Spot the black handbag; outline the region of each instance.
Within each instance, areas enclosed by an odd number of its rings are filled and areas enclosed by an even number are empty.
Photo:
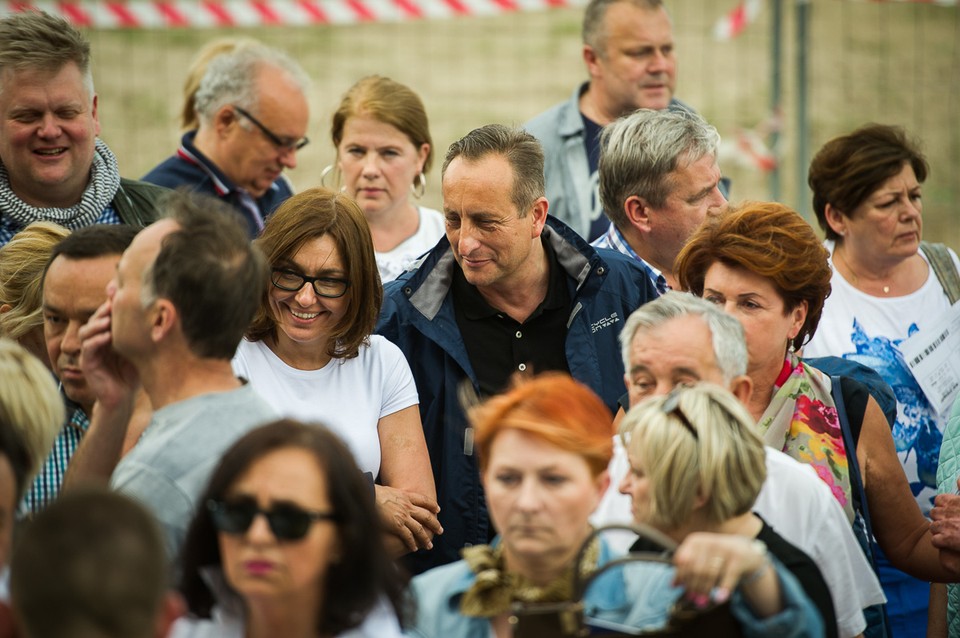
[[[597,536],[609,530],[629,530],[663,548],[661,552],[633,552],[609,562],[583,577],[578,569],[572,570],[574,600],[557,603],[513,603],[509,620],[512,627],[514,638],[585,638],[589,636],[606,636],[612,638],[635,636],[704,637],[739,637],[743,633],[730,611],[729,602],[702,609],[697,609],[681,600],[673,605],[666,626],[651,630],[643,630],[598,620],[591,620],[585,616],[584,596],[589,588],[601,575],[635,562],[652,562],[671,565],[676,542],[647,525],[608,525],[594,530],[581,547],[577,555],[575,565],[580,565],[586,549]]]

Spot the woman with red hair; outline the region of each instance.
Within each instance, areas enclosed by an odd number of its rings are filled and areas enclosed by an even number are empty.
[[[430,570],[412,580],[417,609],[414,635],[426,638],[512,636],[511,607],[515,603],[555,603],[571,600],[574,569],[585,575],[615,558],[605,543],[595,538],[587,544],[592,532],[588,519],[610,483],[607,468],[613,453],[612,416],[602,401],[588,388],[563,373],[551,373],[517,381],[513,388],[468,411],[489,512],[499,535],[491,544],[464,548],[463,560]],[[586,595],[586,615],[621,622],[638,617],[637,608],[663,610],[659,623],[679,593],[669,586],[671,578],[669,573],[660,588],[643,587],[642,593],[625,579]],[[762,622],[777,623],[777,635],[817,635],[821,628],[815,613],[798,586],[784,588]],[[712,563],[703,555],[694,568],[677,579],[690,596],[702,596],[695,583],[703,581],[702,567]],[[714,543],[711,552],[738,552],[744,548]],[[575,564],[578,553],[587,542],[580,564]]]

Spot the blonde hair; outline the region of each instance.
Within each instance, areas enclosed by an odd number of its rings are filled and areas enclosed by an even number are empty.
[[[0,304],[9,304],[10,310],[0,313],[0,336],[18,340],[34,329],[42,326],[42,284],[45,270],[54,247],[62,240],[69,235],[70,231],[51,222],[39,221],[30,224],[14,236],[7,244],[0,248]]]
[[[15,430],[26,446],[30,459],[25,485],[29,485],[37,475],[65,421],[65,407],[54,379],[44,364],[14,341],[0,337],[0,426],[8,426]]]
[[[644,521],[660,529],[676,529],[688,521],[695,508],[698,495],[705,501],[703,511],[709,523],[717,524],[750,511],[766,477],[764,446],[749,412],[729,391],[714,384],[700,383],[691,387],[679,386],[669,395],[649,398],[630,410],[621,424],[621,436],[630,453],[638,459],[650,483],[650,520]],[[695,434],[685,424],[681,414],[686,417]]]
[[[433,156],[433,143],[429,128],[428,118],[422,100],[412,89],[389,78],[375,75],[362,78],[345,93],[337,110],[333,115],[331,127],[331,138],[335,148],[339,148],[347,119],[356,116],[369,116],[393,127],[406,136],[418,151],[424,143],[429,146],[422,170],[423,174],[429,172]]]
[[[182,130],[187,131],[198,128],[199,121],[195,107],[195,97],[209,64],[211,60],[221,55],[233,52],[241,48],[262,45],[259,41],[253,38],[245,37],[225,37],[212,40],[203,46],[192,61],[183,85],[183,102],[180,115],[180,125]]]

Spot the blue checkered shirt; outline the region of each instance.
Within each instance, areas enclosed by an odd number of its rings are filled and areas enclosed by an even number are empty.
[[[13,237],[18,232],[24,228],[18,225],[16,221],[7,216],[0,215],[0,246],[6,245]],[[102,224],[120,224],[123,222],[112,206],[107,206],[95,223]]]
[[[89,419],[82,409],[75,407],[72,414],[55,440],[53,447],[40,473],[28,490],[20,506],[20,516],[28,516],[38,513],[53,501],[58,496],[68,464],[89,425]]]
[[[670,289],[662,273],[639,256],[627,242],[613,223],[610,223],[608,230],[602,235],[592,242],[591,245],[596,248],[603,248],[615,250],[636,260],[640,266],[644,269],[648,276],[654,284],[659,294],[663,295]]]

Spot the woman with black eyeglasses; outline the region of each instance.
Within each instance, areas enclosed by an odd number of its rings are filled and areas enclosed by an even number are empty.
[[[234,358],[234,368],[282,416],[309,422],[324,422],[348,445],[361,469],[374,479],[377,502],[386,525],[387,545],[393,556],[431,547],[433,535],[441,533],[435,487],[418,411],[418,395],[410,369],[401,351],[386,339],[371,334],[380,310],[383,295],[368,224],[356,203],[346,195],[318,188],[291,197],[273,213],[256,243],[270,263],[270,281],[260,307]]]
[[[378,533],[370,533],[381,524],[368,487],[349,450],[326,428],[284,420],[251,431],[228,449],[214,473],[189,529],[181,556],[181,590],[189,609],[189,616],[176,621],[170,638],[305,638],[310,637],[391,638],[400,636],[400,600],[402,585]]]

